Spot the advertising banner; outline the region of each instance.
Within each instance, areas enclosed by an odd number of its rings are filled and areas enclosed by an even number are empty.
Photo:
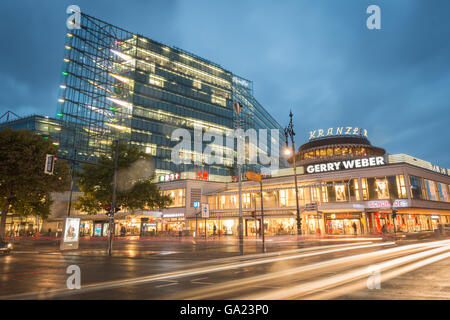
[[[64,230],[61,241],[60,250],[65,250],[78,249],[79,241],[79,236],[80,218],[66,218],[63,231]]]

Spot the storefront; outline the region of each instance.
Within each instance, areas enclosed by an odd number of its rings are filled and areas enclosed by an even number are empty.
[[[344,235],[360,235],[364,233],[362,217],[362,213],[326,213],[325,216],[326,233],[331,235],[335,234]]]

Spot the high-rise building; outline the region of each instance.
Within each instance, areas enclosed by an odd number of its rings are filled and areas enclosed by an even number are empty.
[[[253,98],[253,83],[236,75],[217,64],[175,47],[170,47],[140,35],[132,33],[90,16],[81,14],[81,28],[67,31],[61,89],[57,117],[64,124],[59,139],[61,154],[68,158],[93,161],[100,155],[109,153],[111,142],[116,139],[136,146],[153,156],[156,174],[160,177],[168,177],[172,174],[187,178],[195,178],[200,171],[202,177],[211,180],[218,180],[235,175],[236,161],[226,161],[221,164],[207,164],[201,154],[208,142],[202,142],[200,153],[194,144],[194,128],[201,128],[203,133],[209,129],[226,136],[234,129],[236,115],[233,110],[233,103],[239,101],[242,105],[241,126],[245,129],[268,129],[268,139],[280,139],[282,134],[281,125]],[[181,128],[188,130],[192,134],[191,149],[179,151],[181,157],[200,161],[189,163],[175,164],[171,159],[173,147],[179,142],[171,139],[173,131]],[[269,129],[279,129],[279,136],[271,136]],[[273,152],[268,142],[268,153]],[[236,155],[234,146],[230,151]],[[223,152],[225,148],[214,151]]]

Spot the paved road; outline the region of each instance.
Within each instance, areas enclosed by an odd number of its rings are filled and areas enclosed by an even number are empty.
[[[311,239],[298,242],[281,238],[268,243],[266,254],[260,253],[260,242],[246,241],[246,256],[239,255],[239,248],[235,240],[207,241],[144,241],[130,240],[116,241],[113,257],[105,256],[105,241],[82,241],[79,251],[61,253],[56,250],[56,242],[37,240],[16,244],[16,251],[10,256],[0,256],[0,299],[388,299],[450,299],[450,239],[411,241],[381,241],[377,239]],[[78,265],[81,271],[81,290],[68,290],[66,268],[70,265]]]

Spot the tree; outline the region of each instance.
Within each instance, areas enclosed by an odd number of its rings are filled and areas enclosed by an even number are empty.
[[[7,214],[10,210],[23,216],[36,215],[45,220],[50,213],[51,197],[51,192],[62,192],[68,183],[69,171],[68,166],[64,160],[56,160],[53,176],[44,173],[44,168],[47,154],[57,155],[57,147],[53,144],[51,139],[45,139],[39,135],[28,130],[15,130],[8,128],[4,128],[0,133],[0,203],[2,210],[0,226],[0,237],[4,236]]]
[[[170,196],[163,196],[157,185],[153,182],[154,176],[153,170],[149,155],[140,151],[134,146],[128,146],[124,144],[119,144],[118,149],[118,165],[117,184],[116,203],[122,207],[126,208],[131,211],[149,209],[159,209],[164,208],[171,204],[172,200]],[[89,214],[95,214],[104,210],[105,206],[111,204],[113,188],[114,166],[114,149],[112,146],[111,153],[111,157],[101,156],[98,161],[98,164],[83,164],[81,170],[78,174],[78,185],[83,193],[78,199],[75,207]]]

